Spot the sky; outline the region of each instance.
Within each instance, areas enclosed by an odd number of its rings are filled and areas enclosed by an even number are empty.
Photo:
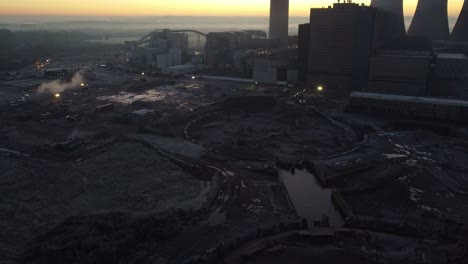
[[[39,0],[0,0],[0,15],[59,15],[82,16],[153,16],[182,15],[205,16],[267,16],[269,8],[269,0],[154,0]],[[336,2],[336,0],[290,0],[290,16],[308,16],[310,7],[325,7]],[[464,0],[449,0],[449,6],[448,10],[449,16],[457,16],[459,13]],[[412,16],[417,4],[417,0],[405,0],[404,9],[406,16]],[[356,2],[361,3],[369,4],[371,0],[362,0]]]

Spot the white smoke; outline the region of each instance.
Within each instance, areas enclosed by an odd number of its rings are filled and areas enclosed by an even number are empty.
[[[44,83],[39,86],[37,90],[38,93],[44,93],[48,92],[52,94],[59,94],[67,90],[75,89],[80,88],[80,87],[84,80],[80,72],[76,72],[78,73],[75,73],[70,82],[65,82],[61,80],[55,80],[50,82]]]

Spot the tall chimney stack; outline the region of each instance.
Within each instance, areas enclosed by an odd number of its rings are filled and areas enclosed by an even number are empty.
[[[270,14],[269,37],[272,38],[280,38],[280,48],[288,48],[288,38],[289,16],[289,0],[270,0]]]

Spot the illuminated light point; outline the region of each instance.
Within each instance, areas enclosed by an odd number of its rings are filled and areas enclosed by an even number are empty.
[[[81,83],[81,87],[84,87],[86,85],[83,83]]]
[[[146,74],[143,72],[140,74],[143,76]]]
[[[323,87],[322,86],[318,86],[317,89],[317,91],[321,92],[322,90],[323,92]]]
[[[57,93],[53,96],[56,98],[60,98],[61,95],[58,93]]]
[[[194,81],[196,77],[194,76],[192,76],[192,78]]]

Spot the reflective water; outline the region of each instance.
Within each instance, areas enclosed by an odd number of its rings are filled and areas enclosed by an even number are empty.
[[[331,198],[331,190],[322,187],[314,175],[306,170],[295,170],[294,174],[289,171],[283,170],[279,170],[279,175],[283,181],[298,215],[307,219],[310,227],[313,227],[314,220],[320,219],[325,215],[329,217],[329,222],[332,227],[337,227],[342,225],[344,221],[341,215],[334,205]]]

